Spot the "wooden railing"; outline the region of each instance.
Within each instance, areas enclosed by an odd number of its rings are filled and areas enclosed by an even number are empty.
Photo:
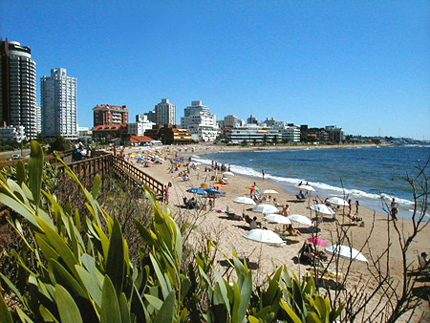
[[[70,163],[67,164],[84,185],[91,185],[94,176],[99,175],[103,178],[108,174],[113,173],[123,181],[127,182],[129,184],[137,186],[145,185],[158,197],[163,197],[164,185],[162,183],[126,161],[122,157],[113,156],[112,154],[106,153],[101,156],[87,159]]]
[[[100,156],[74,162],[67,163],[67,164],[85,186],[91,185],[94,176],[99,175],[103,178],[112,172],[122,180],[130,184],[139,186],[144,185],[148,186],[157,197],[163,197],[164,188],[163,184],[140,169],[127,162],[123,158],[115,156],[109,153],[103,153]],[[11,161],[0,163],[0,168],[4,166],[14,166],[19,161]],[[45,156],[45,160],[49,162],[55,161],[55,157],[51,156]],[[63,168],[62,163],[57,163],[57,168]],[[63,154],[59,156],[62,157],[67,154]],[[27,158],[24,162],[28,162]],[[64,180],[71,180],[69,178]]]
[[[114,160],[113,165],[114,170],[116,175],[120,177],[120,178],[133,184],[141,185],[145,185],[159,197],[163,196],[164,189],[164,185],[160,182],[133,165],[123,159],[123,158],[112,156]]]
[[[76,175],[83,184],[86,185],[90,184],[95,176],[99,175],[103,178],[112,171],[113,167],[113,156],[109,154],[100,156],[79,161],[68,163],[67,164]],[[60,168],[64,166],[61,164],[56,165]]]

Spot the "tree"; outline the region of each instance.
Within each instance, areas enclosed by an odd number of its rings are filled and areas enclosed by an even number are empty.
[[[56,151],[63,151],[68,150],[72,148],[71,144],[62,136],[58,134],[53,142],[50,143],[50,150],[51,152]]]

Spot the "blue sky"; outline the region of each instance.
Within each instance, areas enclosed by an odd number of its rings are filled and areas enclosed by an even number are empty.
[[[201,100],[220,118],[232,113],[245,120],[251,113],[261,120],[270,117],[291,123],[320,127],[335,125],[342,126],[347,134],[401,136],[430,140],[430,2],[425,0],[403,1],[251,1],[189,1],[185,0],[157,1],[20,1],[2,0],[0,6],[0,36],[31,47],[33,58],[37,63],[37,78],[50,74],[50,69],[58,67],[67,68],[69,75],[78,78],[78,119],[81,126],[93,126],[92,108],[98,104],[127,105],[130,110],[130,118],[150,110],[165,97],[177,105],[178,124],[185,108],[194,100]]]

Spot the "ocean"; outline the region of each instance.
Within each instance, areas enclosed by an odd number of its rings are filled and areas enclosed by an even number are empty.
[[[311,195],[323,199],[332,196],[337,196],[359,201],[362,205],[378,212],[386,213],[387,207],[394,196],[400,207],[399,217],[411,218],[414,203],[412,186],[406,181],[406,177],[415,178],[430,157],[430,146],[395,146],[393,147],[375,147],[328,149],[276,150],[264,150],[233,152],[224,151],[197,155],[192,155],[195,161],[210,165],[212,160],[230,165],[233,172],[251,177],[250,182],[262,183],[262,170],[264,170],[266,180],[272,180],[289,192],[295,194],[299,191],[294,187],[300,182],[308,182],[317,190]],[[430,167],[425,170],[425,174],[430,177]]]

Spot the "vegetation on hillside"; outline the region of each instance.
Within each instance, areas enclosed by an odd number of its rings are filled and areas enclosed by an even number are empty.
[[[226,280],[215,268],[211,250],[215,247],[212,241],[207,241],[205,249],[197,251],[192,261],[185,261],[183,235],[187,228],[187,222],[180,226],[174,221],[168,208],[160,205],[149,191],[145,189],[146,201],[149,205],[145,224],[132,213],[126,223],[120,214],[109,214],[97,200],[102,184],[100,178],[96,177],[91,191],[84,187],[65,164],[64,168],[70,178],[79,185],[85,201],[78,200],[63,204],[54,193],[56,187],[50,186],[44,166],[43,152],[38,142],[32,141],[31,146],[31,157],[27,168],[21,163],[7,176],[0,174],[0,202],[11,210],[3,214],[3,231],[8,232],[9,243],[2,242],[0,253],[0,316],[3,322],[229,322],[275,322],[279,320],[289,322],[334,322],[341,314],[343,307],[333,308],[328,297],[320,295],[312,277],[301,280],[284,266],[275,269],[264,286],[254,287],[252,279],[252,274],[245,261],[241,262],[235,254],[231,261],[237,278]],[[140,240],[138,255],[131,257],[129,236],[126,231],[129,226],[133,226]]]

